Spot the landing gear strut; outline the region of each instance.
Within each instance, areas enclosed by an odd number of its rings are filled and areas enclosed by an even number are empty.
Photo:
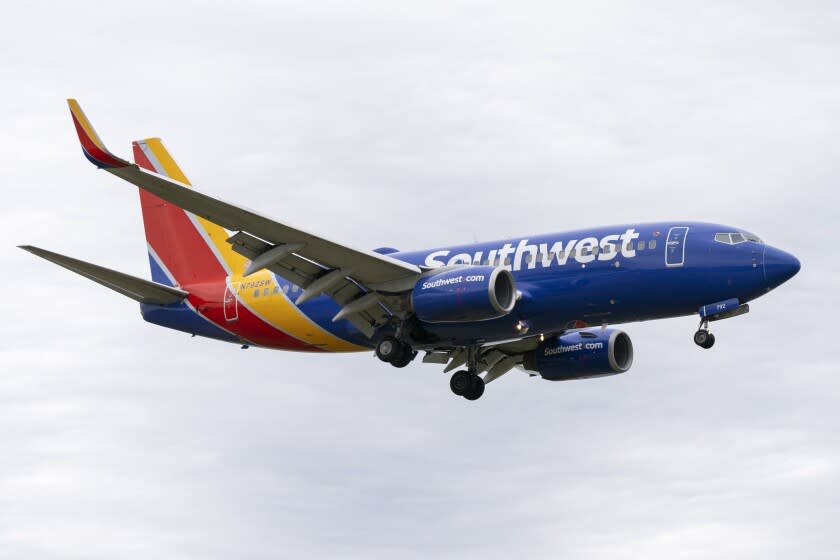
[[[375,352],[378,358],[382,361],[390,364],[395,367],[400,368],[407,366],[413,360],[417,353],[407,344],[392,336],[386,336],[381,339],[377,345]]]
[[[715,343],[715,336],[708,329],[708,320],[701,320],[700,327],[694,334],[694,342],[703,349],[710,349]]]

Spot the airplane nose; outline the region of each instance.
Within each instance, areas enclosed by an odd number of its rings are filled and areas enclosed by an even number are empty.
[[[765,280],[769,289],[775,288],[791,278],[800,270],[800,262],[795,256],[779,249],[773,247],[767,246],[764,253],[764,270]]]

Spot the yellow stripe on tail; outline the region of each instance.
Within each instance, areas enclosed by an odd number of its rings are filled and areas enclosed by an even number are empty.
[[[354,352],[366,349],[342,339],[330,333],[306,316],[282,291],[275,295],[273,289],[275,285],[273,276],[267,269],[248,277],[248,281],[259,279],[270,280],[272,287],[270,293],[276,297],[254,296],[249,289],[239,294],[240,301],[268,323],[298,339],[327,350],[338,352]],[[226,241],[230,235],[224,228],[201,217],[190,214],[222,263],[226,267],[234,282],[244,282],[242,275],[249,262],[247,258],[233,251],[232,246]],[[144,144],[156,161],[158,172],[187,185],[192,185],[159,138],[149,138],[139,142]]]

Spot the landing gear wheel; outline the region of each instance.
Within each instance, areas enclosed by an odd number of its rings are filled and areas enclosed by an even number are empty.
[[[483,395],[485,388],[485,384],[483,380],[479,377],[475,375],[471,375],[471,384],[468,391],[464,393],[463,397],[468,400],[473,401],[479,399]]]
[[[375,353],[380,360],[387,363],[391,363],[402,355],[403,344],[393,336],[386,336],[380,340],[376,347]]]
[[[709,334],[706,343],[703,347],[703,348],[708,349],[712,347],[715,343],[715,338],[714,334],[710,333]]]
[[[391,365],[397,368],[402,368],[406,366],[413,360],[416,355],[416,353],[409,345],[401,343],[401,347],[400,354],[393,358]]]
[[[708,330],[703,329],[699,329],[701,330],[696,331],[694,335],[694,343],[700,347],[707,348],[708,341],[711,335]]]
[[[458,371],[451,376],[450,383],[450,388],[455,395],[464,396],[471,388],[473,375],[467,371]]]

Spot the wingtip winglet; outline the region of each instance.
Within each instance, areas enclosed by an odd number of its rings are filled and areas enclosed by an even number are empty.
[[[78,135],[85,157],[95,165],[101,168],[116,168],[129,166],[129,162],[117,157],[107,150],[104,144],[101,140],[76,99],[70,98],[67,101],[71,114],[72,119]]]

